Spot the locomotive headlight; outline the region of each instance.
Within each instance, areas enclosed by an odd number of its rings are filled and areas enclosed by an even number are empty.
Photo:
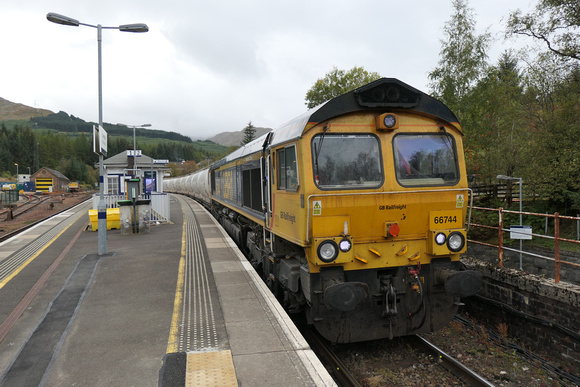
[[[345,238],[346,239],[342,239],[339,244],[339,248],[341,252],[349,252],[352,246],[350,240]]]
[[[332,262],[337,258],[338,254],[338,247],[334,241],[329,240],[321,243],[318,248],[317,253],[320,260],[326,263]]]
[[[389,129],[394,127],[397,121],[395,116],[391,114],[384,115],[383,122],[386,128],[390,128]]]
[[[447,240],[447,245],[450,251],[455,252],[462,250],[465,244],[465,239],[463,235],[459,232],[452,232],[449,236]]]
[[[376,117],[375,121],[376,127],[379,130],[390,130],[397,129],[399,126],[399,120],[397,115],[390,113],[385,113]]]
[[[441,232],[435,236],[435,241],[437,245],[443,245],[446,241],[447,239],[445,234]]]

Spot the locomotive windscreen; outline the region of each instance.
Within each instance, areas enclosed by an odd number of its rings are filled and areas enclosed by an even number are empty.
[[[393,143],[397,179],[402,186],[422,186],[445,185],[456,184],[459,179],[459,173],[457,155],[455,144],[453,137],[447,134],[403,134],[405,135],[395,135]]]
[[[381,186],[383,181],[383,175],[379,140],[376,136],[368,134],[359,135],[355,134],[322,134],[314,137],[312,141],[312,148],[313,156],[317,161],[314,166],[317,186],[322,189],[333,189],[376,188]]]

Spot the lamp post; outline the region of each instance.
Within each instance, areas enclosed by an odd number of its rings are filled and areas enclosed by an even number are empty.
[[[142,128],[151,127],[151,124],[144,124],[136,126],[123,124],[121,123],[116,124],[128,127],[133,129],[133,154],[134,164],[135,176],[137,176],[137,161],[136,156],[137,158],[136,149],[136,136],[135,132],[136,128]]]
[[[497,175],[496,179],[505,180],[518,180],[519,182],[519,213],[520,226],[524,225],[523,224],[522,219],[522,207],[522,178],[520,177],[512,177],[504,175]],[[520,237],[519,241],[520,247],[520,270],[522,270],[522,240]]]
[[[147,25],[142,23],[122,25],[115,27],[104,27],[100,24],[94,25],[82,23],[75,19],[55,13],[48,13],[46,18],[50,21],[59,24],[78,27],[80,25],[91,27],[97,29],[98,54],[98,105],[99,129],[103,126],[102,111],[102,57],[101,53],[102,29],[116,29],[125,32],[147,32],[149,29]],[[104,197],[103,154],[99,151],[99,192],[98,215],[98,255],[105,255],[107,251],[107,231],[106,208]]]
[[[18,165],[17,163],[13,164],[16,166],[16,181],[18,184]]]

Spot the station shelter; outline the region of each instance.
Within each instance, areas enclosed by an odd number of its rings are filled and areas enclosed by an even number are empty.
[[[169,221],[169,198],[168,194],[163,193],[163,182],[164,174],[169,172],[168,164],[169,160],[157,160],[145,155],[139,150],[129,149],[103,160],[104,176],[103,180],[104,186],[104,195],[107,208],[114,208],[118,207],[118,202],[127,199],[127,185],[129,181],[134,181],[139,178],[139,199],[151,199],[152,217],[160,221]],[[93,195],[93,209],[98,208],[99,194]]]

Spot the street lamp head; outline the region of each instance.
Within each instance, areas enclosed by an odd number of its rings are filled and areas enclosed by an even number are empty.
[[[503,175],[497,175],[496,177],[497,179],[506,180],[520,180],[521,182],[522,178],[520,177],[514,177]]]
[[[146,24],[142,23],[138,23],[134,24],[128,24],[119,26],[119,30],[125,32],[130,32],[139,33],[148,32],[149,30],[148,26]]]
[[[118,126],[124,126],[130,128],[142,128],[149,127],[153,126],[151,124],[135,125],[129,125],[121,123],[117,123]]]
[[[78,26],[81,24],[78,20],[65,16],[55,13],[48,13],[47,15],[47,19],[52,22],[59,24],[73,26]]]

